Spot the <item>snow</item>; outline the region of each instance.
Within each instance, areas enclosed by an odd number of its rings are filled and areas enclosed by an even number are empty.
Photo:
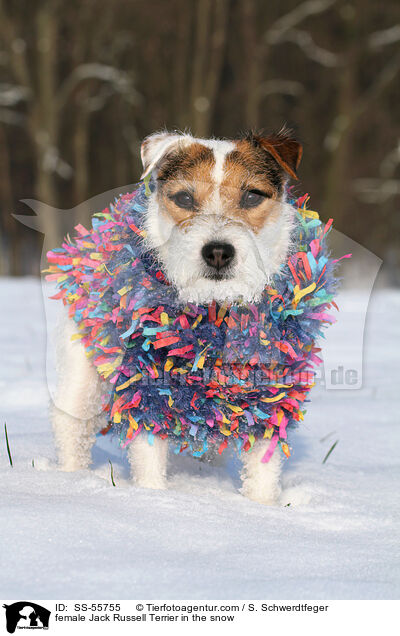
[[[45,367],[47,327],[40,280],[28,279],[0,279],[0,293],[3,300],[0,333],[1,365],[0,370],[1,424],[6,420],[14,467],[10,467],[3,438],[0,466],[2,560],[0,594],[3,599],[131,599],[393,599],[399,596],[399,436],[398,415],[400,408],[398,345],[400,337],[400,291],[376,291],[369,306],[364,342],[364,372],[362,388],[355,390],[325,390],[323,386],[315,387],[304,424],[291,438],[293,453],[285,468],[281,506],[267,507],[244,499],[238,492],[240,464],[234,455],[229,455],[225,465],[213,466],[190,458],[172,457],[169,488],[165,491],[146,491],[129,484],[126,458],[115,442],[103,438],[94,450],[92,471],[65,474],[57,470],[47,408],[49,397]],[[348,369],[359,321],[349,320],[347,330],[332,331],[334,347]],[[362,307],[367,298],[344,292],[342,302]],[[47,315],[52,327],[60,303],[53,301]],[[338,444],[324,465],[322,459],[337,439]],[[390,320],[383,321],[383,306],[391,307]],[[109,458],[113,463],[116,488],[111,484]]]

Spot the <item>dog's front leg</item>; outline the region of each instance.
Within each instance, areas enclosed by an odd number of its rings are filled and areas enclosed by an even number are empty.
[[[76,326],[71,319],[66,319],[59,330],[57,352],[57,360],[58,382],[54,402],[51,406],[51,418],[58,458],[58,463],[61,470],[72,471],[88,468],[91,461],[91,449],[95,442],[95,434],[101,426],[100,417],[102,407],[101,398],[101,380],[97,371],[86,356],[84,348],[80,342],[72,341],[71,338],[76,331]]]
[[[280,479],[282,460],[280,450],[276,449],[269,462],[263,463],[261,460],[267,449],[271,440],[260,440],[254,443],[253,449],[249,452],[243,453],[242,486],[241,490],[242,494],[250,499],[263,504],[272,505],[277,504],[281,491]]]
[[[166,488],[167,454],[168,456],[168,440],[154,436],[152,444],[149,444],[146,434],[140,434],[128,445],[128,456],[131,467],[132,478],[137,486],[146,488],[161,489]]]

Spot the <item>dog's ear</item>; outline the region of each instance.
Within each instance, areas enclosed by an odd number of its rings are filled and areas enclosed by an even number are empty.
[[[176,133],[162,132],[150,135],[143,140],[141,147],[141,158],[143,166],[143,172],[141,176],[141,179],[145,178],[176,145],[184,145],[187,143],[191,143],[192,139],[191,135],[187,135]]]
[[[302,158],[303,148],[301,144],[293,138],[291,131],[284,128],[277,133],[265,136],[255,134],[253,137],[254,142],[264,150],[270,154],[285,171],[288,174],[295,179],[298,179],[296,172]]]

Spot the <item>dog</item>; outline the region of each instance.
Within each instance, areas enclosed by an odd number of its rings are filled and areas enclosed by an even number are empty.
[[[269,135],[250,133],[233,140],[196,138],[189,134],[164,132],[153,134],[144,139],[141,148],[143,168],[142,179],[152,178],[155,186],[150,194],[145,221],[146,233],[145,248],[156,254],[166,277],[175,288],[181,301],[199,304],[233,302],[239,299],[245,302],[257,302],[266,286],[280,270],[290,254],[295,209],[287,200],[287,185],[290,178],[297,179],[297,171],[302,155],[302,146],[289,131],[284,129],[277,133]],[[73,339],[77,325],[67,318],[60,334],[58,357],[59,379],[51,416],[60,469],[67,471],[84,469],[89,466],[96,433],[103,425],[97,413],[105,383],[86,356],[83,345]],[[277,448],[268,463],[260,462],[270,441],[261,439],[256,441],[251,453],[244,453],[241,492],[250,499],[266,504],[277,504],[281,490],[280,477],[282,462],[281,452]],[[160,489],[167,486],[167,467],[168,441],[156,436],[152,445],[140,434],[127,448],[134,483],[140,487]]]

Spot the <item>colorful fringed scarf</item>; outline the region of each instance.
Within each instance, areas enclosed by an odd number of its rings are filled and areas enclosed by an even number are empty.
[[[116,433],[124,447],[140,434],[147,434],[151,444],[155,435],[177,441],[176,452],[190,452],[197,457],[205,452],[211,443],[216,444],[220,453],[233,441],[239,451],[249,452],[258,438],[271,440],[262,461],[268,461],[278,444],[286,456],[290,455],[286,432],[303,419],[303,404],[313,383],[313,366],[320,363],[316,341],[324,327],[335,320],[325,311],[332,305],[335,286],[333,271],[335,262],[327,254],[326,239],[332,219],[324,227],[316,212],[306,209],[307,194],[292,203],[297,210],[294,237],[295,250],[271,285],[266,286],[260,304],[244,303],[202,306],[179,303],[175,289],[167,281],[149,252],[143,253],[143,223],[150,191],[148,183],[143,183],[137,191],[122,196],[102,212],[94,215],[91,231],[78,224],[76,237],[48,253],[49,268],[47,279],[58,283],[59,291],[53,298],[62,299],[78,326],[77,335],[110,391],[104,409],[109,411],[109,424],[101,433]]]

